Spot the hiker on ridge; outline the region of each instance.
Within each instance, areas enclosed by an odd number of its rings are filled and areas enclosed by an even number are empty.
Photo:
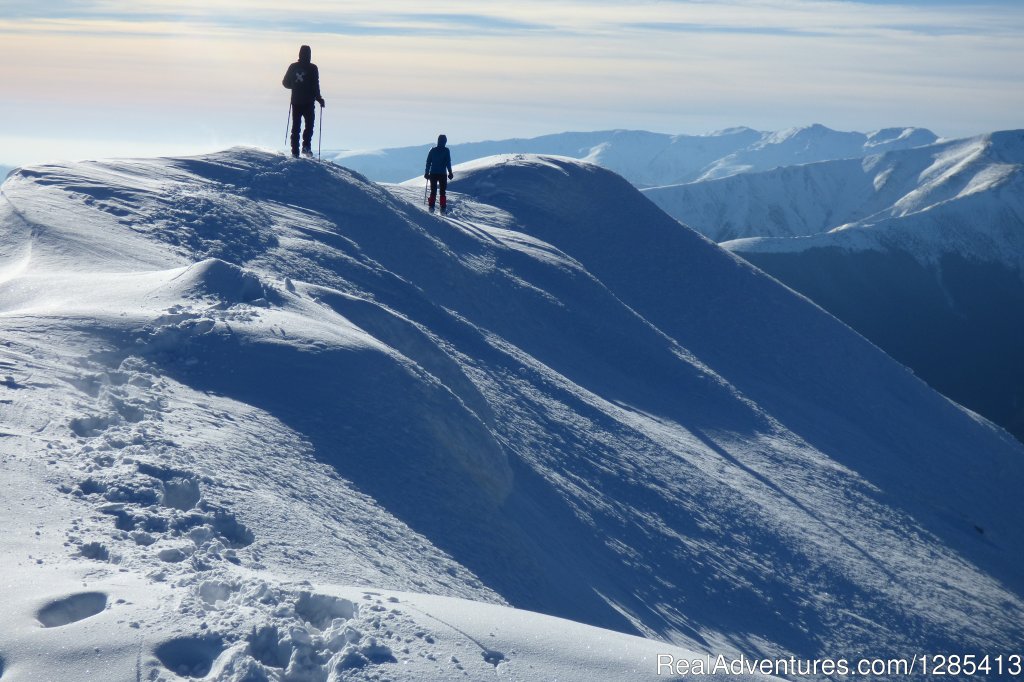
[[[446,195],[447,181],[453,178],[450,149],[446,147],[447,139],[446,135],[442,134],[438,136],[437,145],[431,149],[427,156],[424,177],[430,181],[429,210],[434,212],[435,202],[438,188],[440,184],[440,209],[442,213],[446,211]]]
[[[299,135],[300,123],[304,121],[304,128],[302,132],[302,153],[307,156],[312,156],[311,145],[315,120],[315,103],[319,102],[321,108],[326,107],[320,91],[318,67],[311,62],[311,48],[307,45],[301,45],[299,53],[299,60],[289,66],[283,80],[283,86],[291,90],[291,100],[292,114],[290,139],[292,156],[299,157]]]

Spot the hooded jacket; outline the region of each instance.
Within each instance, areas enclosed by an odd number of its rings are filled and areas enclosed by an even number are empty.
[[[302,45],[299,52],[299,60],[289,66],[282,82],[284,87],[291,90],[291,102],[294,107],[306,107],[321,99],[318,67],[311,62],[311,48],[306,45]]]
[[[436,174],[443,175],[447,172],[450,173],[452,169],[451,160],[450,149],[446,147],[447,139],[445,135],[439,135],[437,146],[431,149],[427,157],[425,169],[425,175],[432,175]]]

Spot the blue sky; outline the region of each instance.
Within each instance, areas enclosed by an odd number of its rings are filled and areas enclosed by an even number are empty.
[[[429,142],[443,129],[453,142],[625,127],[679,133],[700,133],[737,125],[773,130],[816,122],[847,131],[918,124],[950,137],[1023,126],[1024,2],[773,0],[640,1],[522,0],[515,3],[474,0],[364,2],[321,0],[284,4],[274,0],[118,0],[33,2],[0,0],[0,163],[26,163],[50,158],[191,153],[244,144],[283,148],[288,99],[279,79],[303,42],[312,45],[326,99],[324,147],[369,148]]]

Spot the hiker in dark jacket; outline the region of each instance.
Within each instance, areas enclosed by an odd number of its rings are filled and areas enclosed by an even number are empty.
[[[440,208],[443,213],[446,209],[446,195],[447,181],[453,178],[450,149],[446,147],[447,137],[442,133],[438,138],[437,145],[431,149],[427,156],[424,177],[430,181],[429,209],[433,212],[438,188],[440,185]]]
[[[321,97],[318,67],[311,62],[311,48],[307,45],[300,46],[299,61],[290,65],[283,79],[283,86],[291,90],[292,117],[290,137],[292,156],[299,157],[299,135],[300,123],[304,120],[305,127],[302,132],[302,154],[312,155],[311,147],[315,118],[315,103],[319,102],[321,107],[325,107],[325,100]]]

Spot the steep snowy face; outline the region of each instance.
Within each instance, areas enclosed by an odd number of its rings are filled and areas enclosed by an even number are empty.
[[[645,190],[645,195],[673,216],[750,261],[832,312],[949,396],[1024,437],[1024,359],[1018,351],[1024,342],[1024,318],[1016,313],[1024,303],[1024,131],[1006,131],[984,136],[874,155],[858,160],[830,161],[707,182]]]
[[[1011,131],[870,157],[860,162],[824,163],[702,185],[665,189],[663,195],[647,195],[677,215],[686,214],[699,229],[718,238],[749,235],[723,244],[828,309],[905,364],[945,394],[1024,437],[1024,318],[1019,312],[1024,306],[1024,131]]]
[[[868,134],[833,131],[819,124],[775,133],[733,127],[706,135],[671,135],[639,131],[618,130],[587,133],[564,133],[533,138],[453,144],[456,161],[467,161],[499,154],[522,153],[561,155],[592,162],[621,175],[638,187],[652,187],[725,177],[741,173],[771,169],[777,167],[839,158],[859,158],[869,154],[930,144],[938,138],[929,131],[917,128],[887,129]],[[339,153],[334,159],[361,172],[376,180],[397,182],[415,175],[429,148],[428,146]]]
[[[939,434],[941,419],[924,416],[932,410],[956,409],[863,341],[751,269],[725,255],[688,230],[674,227],[654,208],[626,200],[630,193],[621,179],[567,160],[505,157],[460,168],[454,187],[480,201],[498,206],[517,217],[522,230],[570,254],[618,298],[754,404],[790,437],[810,447],[813,456],[802,450],[797,464],[770,447],[757,452],[742,446],[724,452],[744,452],[735,463],[765,480],[774,497],[795,495],[797,510],[823,510],[833,503],[805,498],[818,485],[806,480],[808,462],[818,457],[855,472],[859,483],[847,479],[840,485],[843,498],[866,481],[887,500],[931,500],[932,513],[919,509],[911,513],[919,520],[935,514],[948,520],[944,505],[966,493],[960,475],[967,475],[965,454],[980,451],[970,441]],[[969,485],[972,499],[983,500],[1004,463],[1017,468],[1020,456],[1008,454],[996,468]],[[778,519],[780,525],[804,531],[798,511]],[[952,539],[960,533],[940,530],[946,521],[939,521],[927,531]],[[738,431],[728,438],[713,440],[716,448],[726,439],[735,444],[751,437]],[[848,525],[827,513],[818,519],[837,529]],[[675,416],[692,432],[701,428],[688,418]],[[1001,447],[1011,447],[1008,437],[993,435]],[[962,472],[948,480],[948,466]],[[830,480],[835,470],[814,474]],[[936,476],[927,484],[914,478]],[[1015,585],[1020,578],[1003,573]],[[992,509],[994,522],[1002,514]]]
[[[4,329],[3,456],[31,492],[9,516],[19,581],[32,586],[48,570],[72,583],[107,581],[74,597],[31,592],[0,634],[0,656],[13,671],[39,640],[24,614],[73,612],[65,626],[118,613],[98,598],[125,573],[147,615],[118,649],[124,660],[241,680],[252,670],[276,680],[299,659],[315,675],[355,673],[438,652],[380,633],[386,612],[411,639],[424,617],[373,590],[402,590],[515,606],[718,653],[822,655],[1006,649],[1022,638],[1024,518],[1015,494],[1024,484],[1024,450],[1005,434],[946,400],[832,317],[661,212],[621,178],[594,165],[563,158],[510,155],[458,167],[445,218],[424,211],[421,182],[383,188],[346,169],[243,148],[203,157],[44,166],[20,170],[3,185],[0,212],[0,321]],[[525,659],[484,646],[476,663],[527,671]],[[43,565],[30,560],[33,512],[46,523]],[[365,587],[315,591],[300,581]]]

